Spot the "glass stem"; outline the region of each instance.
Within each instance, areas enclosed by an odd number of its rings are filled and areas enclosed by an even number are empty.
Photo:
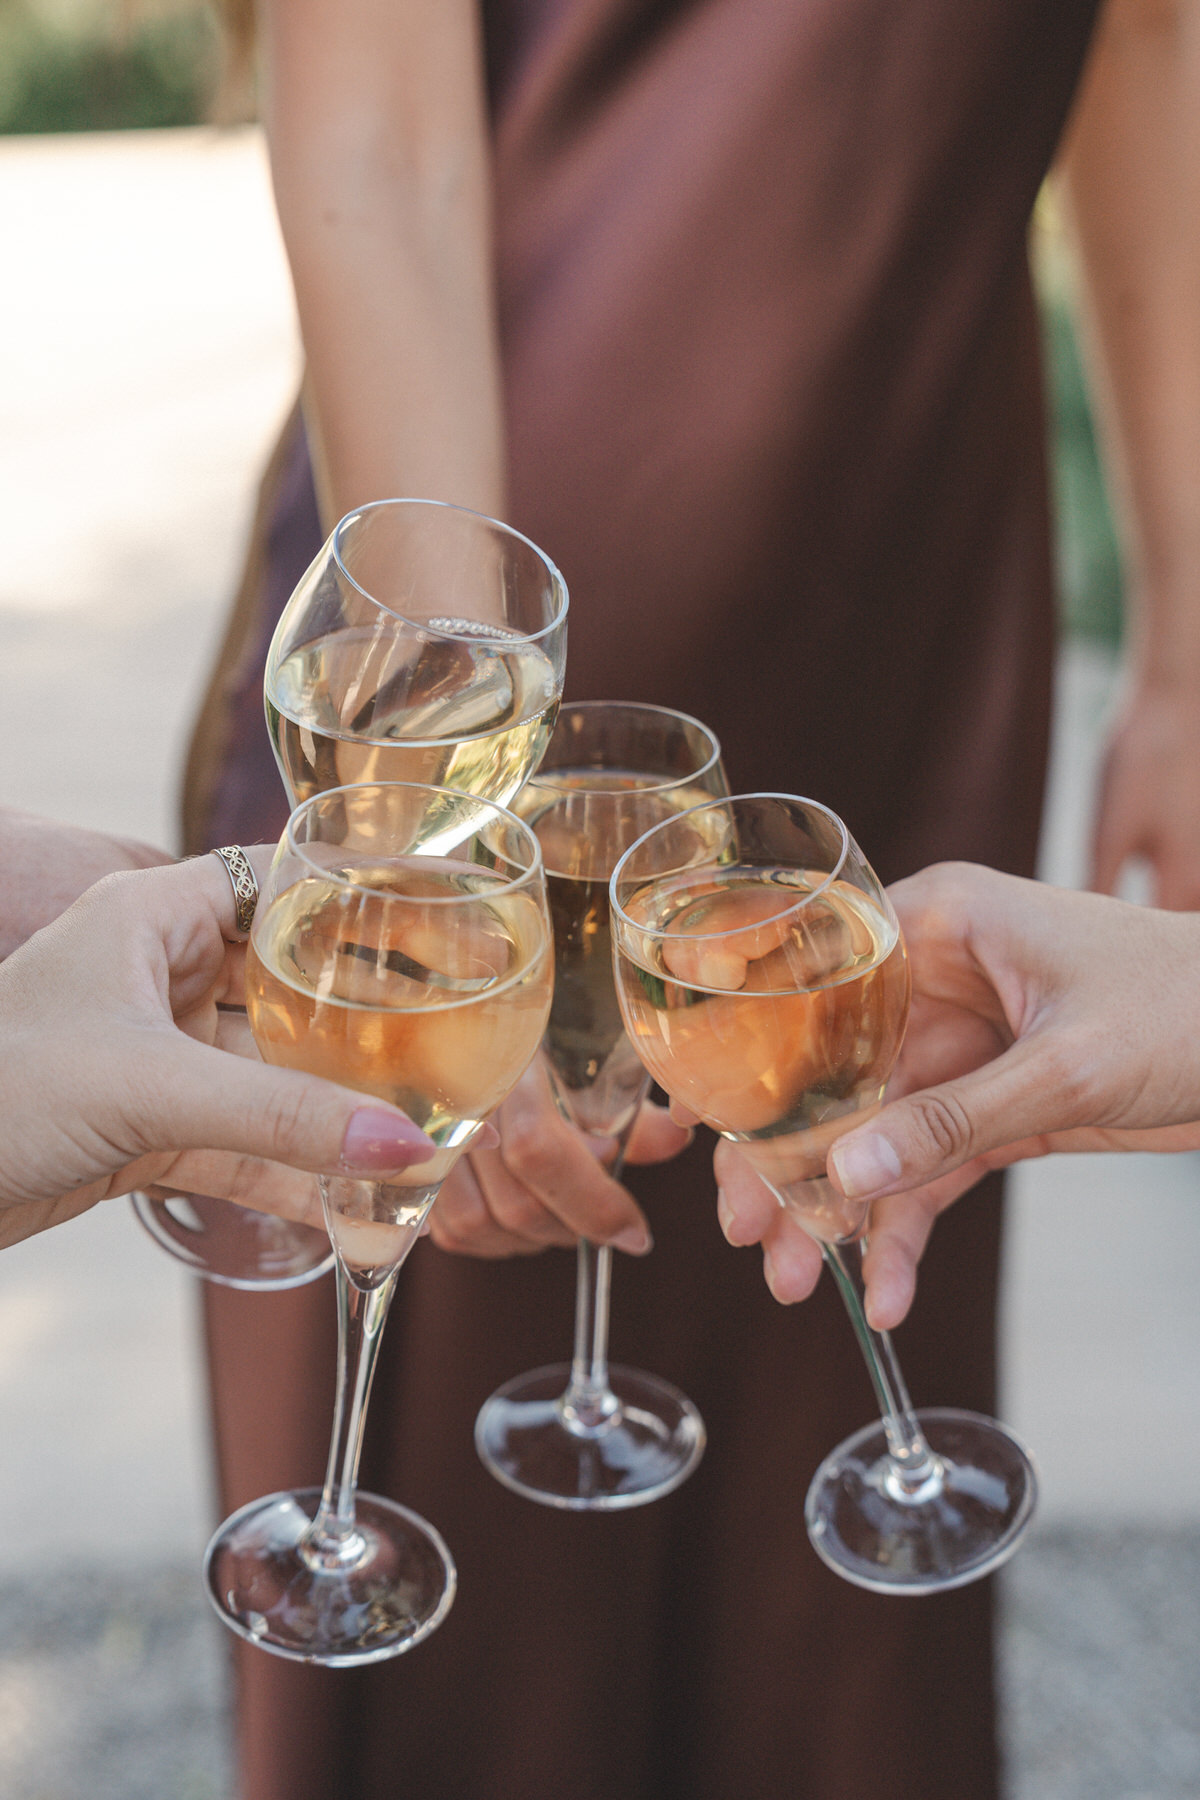
[[[419,1226],[436,1196],[437,1188],[432,1189],[403,1253],[382,1277],[378,1268],[371,1270],[371,1283],[362,1285],[354,1280],[340,1251],[335,1258],[338,1332],[337,1385],[331,1442],[321,1502],[306,1536],[304,1556],[311,1566],[332,1571],[354,1566],[365,1554],[366,1544],[356,1525],[355,1496],[367,1408],[384,1329],[400,1270],[418,1234]]]
[[[573,1356],[569,1383],[559,1403],[567,1429],[580,1436],[602,1434],[620,1417],[621,1403],[610,1387],[608,1364],[609,1308],[612,1261],[612,1248],[580,1238],[577,1245],[576,1289]],[[606,1170],[616,1181],[621,1179],[628,1139],[632,1131],[632,1121],[618,1137],[616,1155]]]
[[[874,1331],[866,1321],[860,1255],[852,1251],[849,1262],[838,1244],[822,1243],[822,1253],[841,1295],[864,1356],[880,1408],[896,1482],[911,1493],[927,1493],[930,1481],[940,1481],[941,1465],[931,1451],[917,1421],[889,1333]],[[865,1238],[860,1247],[865,1254]]]

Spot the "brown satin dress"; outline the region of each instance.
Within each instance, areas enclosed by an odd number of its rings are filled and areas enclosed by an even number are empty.
[[[572,591],[567,697],[636,698],[687,709],[717,730],[734,786],[808,792],[839,810],[885,879],[948,856],[1031,870],[1046,748],[1053,631],[1036,331],[1025,257],[1025,225],[1075,86],[1095,4],[1091,0],[499,0],[486,8],[495,135],[499,284],[511,454],[511,519],[555,557]],[[238,1648],[243,1800],[995,1800],[991,1584],[924,1601],[871,1597],[825,1572],[804,1537],[802,1496],[821,1455],[873,1410],[859,1355],[832,1288],[787,1312],[768,1299],[757,1254],[729,1250],[716,1223],[708,1145],[672,1166],[633,1176],[657,1237],[651,1258],[619,1261],[614,1284],[612,1354],[678,1382],[704,1413],[710,1445],[699,1471],[669,1499],[617,1516],[558,1515],[507,1493],[475,1461],[471,1430],[478,1405],[502,1379],[569,1352],[574,1260],[565,1252],[493,1265],[418,1247],[401,1279],[373,1401],[363,1482],[418,1508],[442,1529],[460,1565],[460,1595],[443,1629],[411,1655],[362,1673],[308,1671]],[[186,798],[189,848],[275,836],[286,811],[261,719],[261,663],[275,617],[320,540],[302,436],[293,420],[267,477],[240,604],[196,737]],[[323,1475],[335,1350],[332,1294],[324,1283],[288,1296],[206,1292],[222,1504]],[[940,1224],[900,1348],[916,1401],[992,1409],[999,1195],[980,1191]]]

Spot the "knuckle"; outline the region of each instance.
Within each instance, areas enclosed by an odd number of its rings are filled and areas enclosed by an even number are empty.
[[[258,1101],[255,1111],[262,1123],[271,1154],[282,1161],[287,1161],[289,1153],[296,1151],[309,1135],[314,1117],[312,1097],[305,1085],[288,1083],[275,1087],[265,1105]]]
[[[505,1120],[502,1136],[502,1152],[505,1164],[515,1174],[527,1178],[543,1171],[548,1161],[546,1133],[544,1127],[527,1114],[521,1113]]]
[[[261,1177],[261,1170],[253,1158],[240,1156],[231,1168],[228,1177],[228,1199],[235,1204],[242,1204],[253,1199]]]
[[[951,1092],[915,1096],[911,1104],[917,1128],[925,1140],[943,1160],[962,1159],[970,1154],[974,1133],[970,1118],[958,1097]]]
[[[537,1197],[526,1189],[510,1186],[492,1199],[493,1210],[499,1223],[508,1231],[519,1237],[544,1241],[554,1233],[557,1223],[548,1213]]]
[[[946,862],[937,865],[931,870],[926,905],[927,917],[935,933],[942,937],[954,932],[956,924],[968,910],[973,890],[973,871],[970,865],[959,862]]]
[[[491,1209],[497,1221],[508,1231],[524,1233],[535,1227],[537,1217],[541,1212],[541,1207],[527,1190],[509,1181],[490,1197]]]
[[[457,1241],[465,1241],[475,1234],[485,1231],[491,1223],[487,1209],[477,1188],[465,1182],[446,1183],[430,1215],[431,1233],[437,1238],[453,1236]]]

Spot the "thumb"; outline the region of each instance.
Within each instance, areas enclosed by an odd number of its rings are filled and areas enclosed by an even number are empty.
[[[382,1101],[306,1073],[249,1060],[178,1035],[165,1046],[157,1047],[140,1097],[141,1133],[149,1148],[170,1150],[195,1149],[226,1150],[265,1158],[305,1170],[377,1178],[426,1161],[436,1154],[436,1144],[403,1113]]]
[[[828,1167],[835,1184],[848,1199],[863,1200],[927,1185],[986,1153],[1073,1123],[1069,1082],[1063,1079],[1061,1064],[1051,1069],[1052,1058],[1030,1043],[1018,1043],[993,1061],[968,1074],[889,1103],[868,1122],[840,1137],[829,1153]]]

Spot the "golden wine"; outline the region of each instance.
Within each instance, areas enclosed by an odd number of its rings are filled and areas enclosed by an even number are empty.
[[[343,882],[314,876],[285,889],[257,925],[247,957],[246,992],[251,1027],[264,1061],[302,1069],[383,1099],[403,1109],[438,1145],[438,1155],[383,1184],[348,1180],[329,1181],[325,1191],[336,1240],[349,1260],[361,1265],[397,1260],[392,1233],[367,1228],[419,1226],[428,1200],[477,1126],[509,1093],[536,1051],[548,1014],[552,969],[548,932],[538,893],[518,890],[488,871],[439,858],[412,858],[339,868]]]
[[[541,759],[558,709],[559,685],[554,666],[544,652],[499,628],[443,618],[430,623],[462,636],[442,640],[352,626],[306,644],[267,672],[266,709],[272,744],[293,804],[341,785],[382,781],[418,782],[447,787],[506,805]]]
[[[909,999],[909,966],[897,926],[864,893],[844,882],[799,870],[736,865],[674,874],[636,891],[623,908],[632,925],[622,925],[616,981],[626,1025],[645,1065],[669,1093],[726,1136],[754,1144],[753,1162],[777,1188],[823,1176],[828,1146],[868,1108],[878,1105],[902,1041]]]
[[[629,1122],[646,1088],[645,1069],[628,1042],[614,989],[610,921],[609,876],[626,848],[653,825],[712,799],[710,790],[686,786],[663,788],[664,777],[589,768],[554,768],[537,775],[514,800],[513,809],[533,828],[543,853],[554,944],[555,981],[544,1047],[564,1110],[582,1129],[603,1135],[616,1134]]]

